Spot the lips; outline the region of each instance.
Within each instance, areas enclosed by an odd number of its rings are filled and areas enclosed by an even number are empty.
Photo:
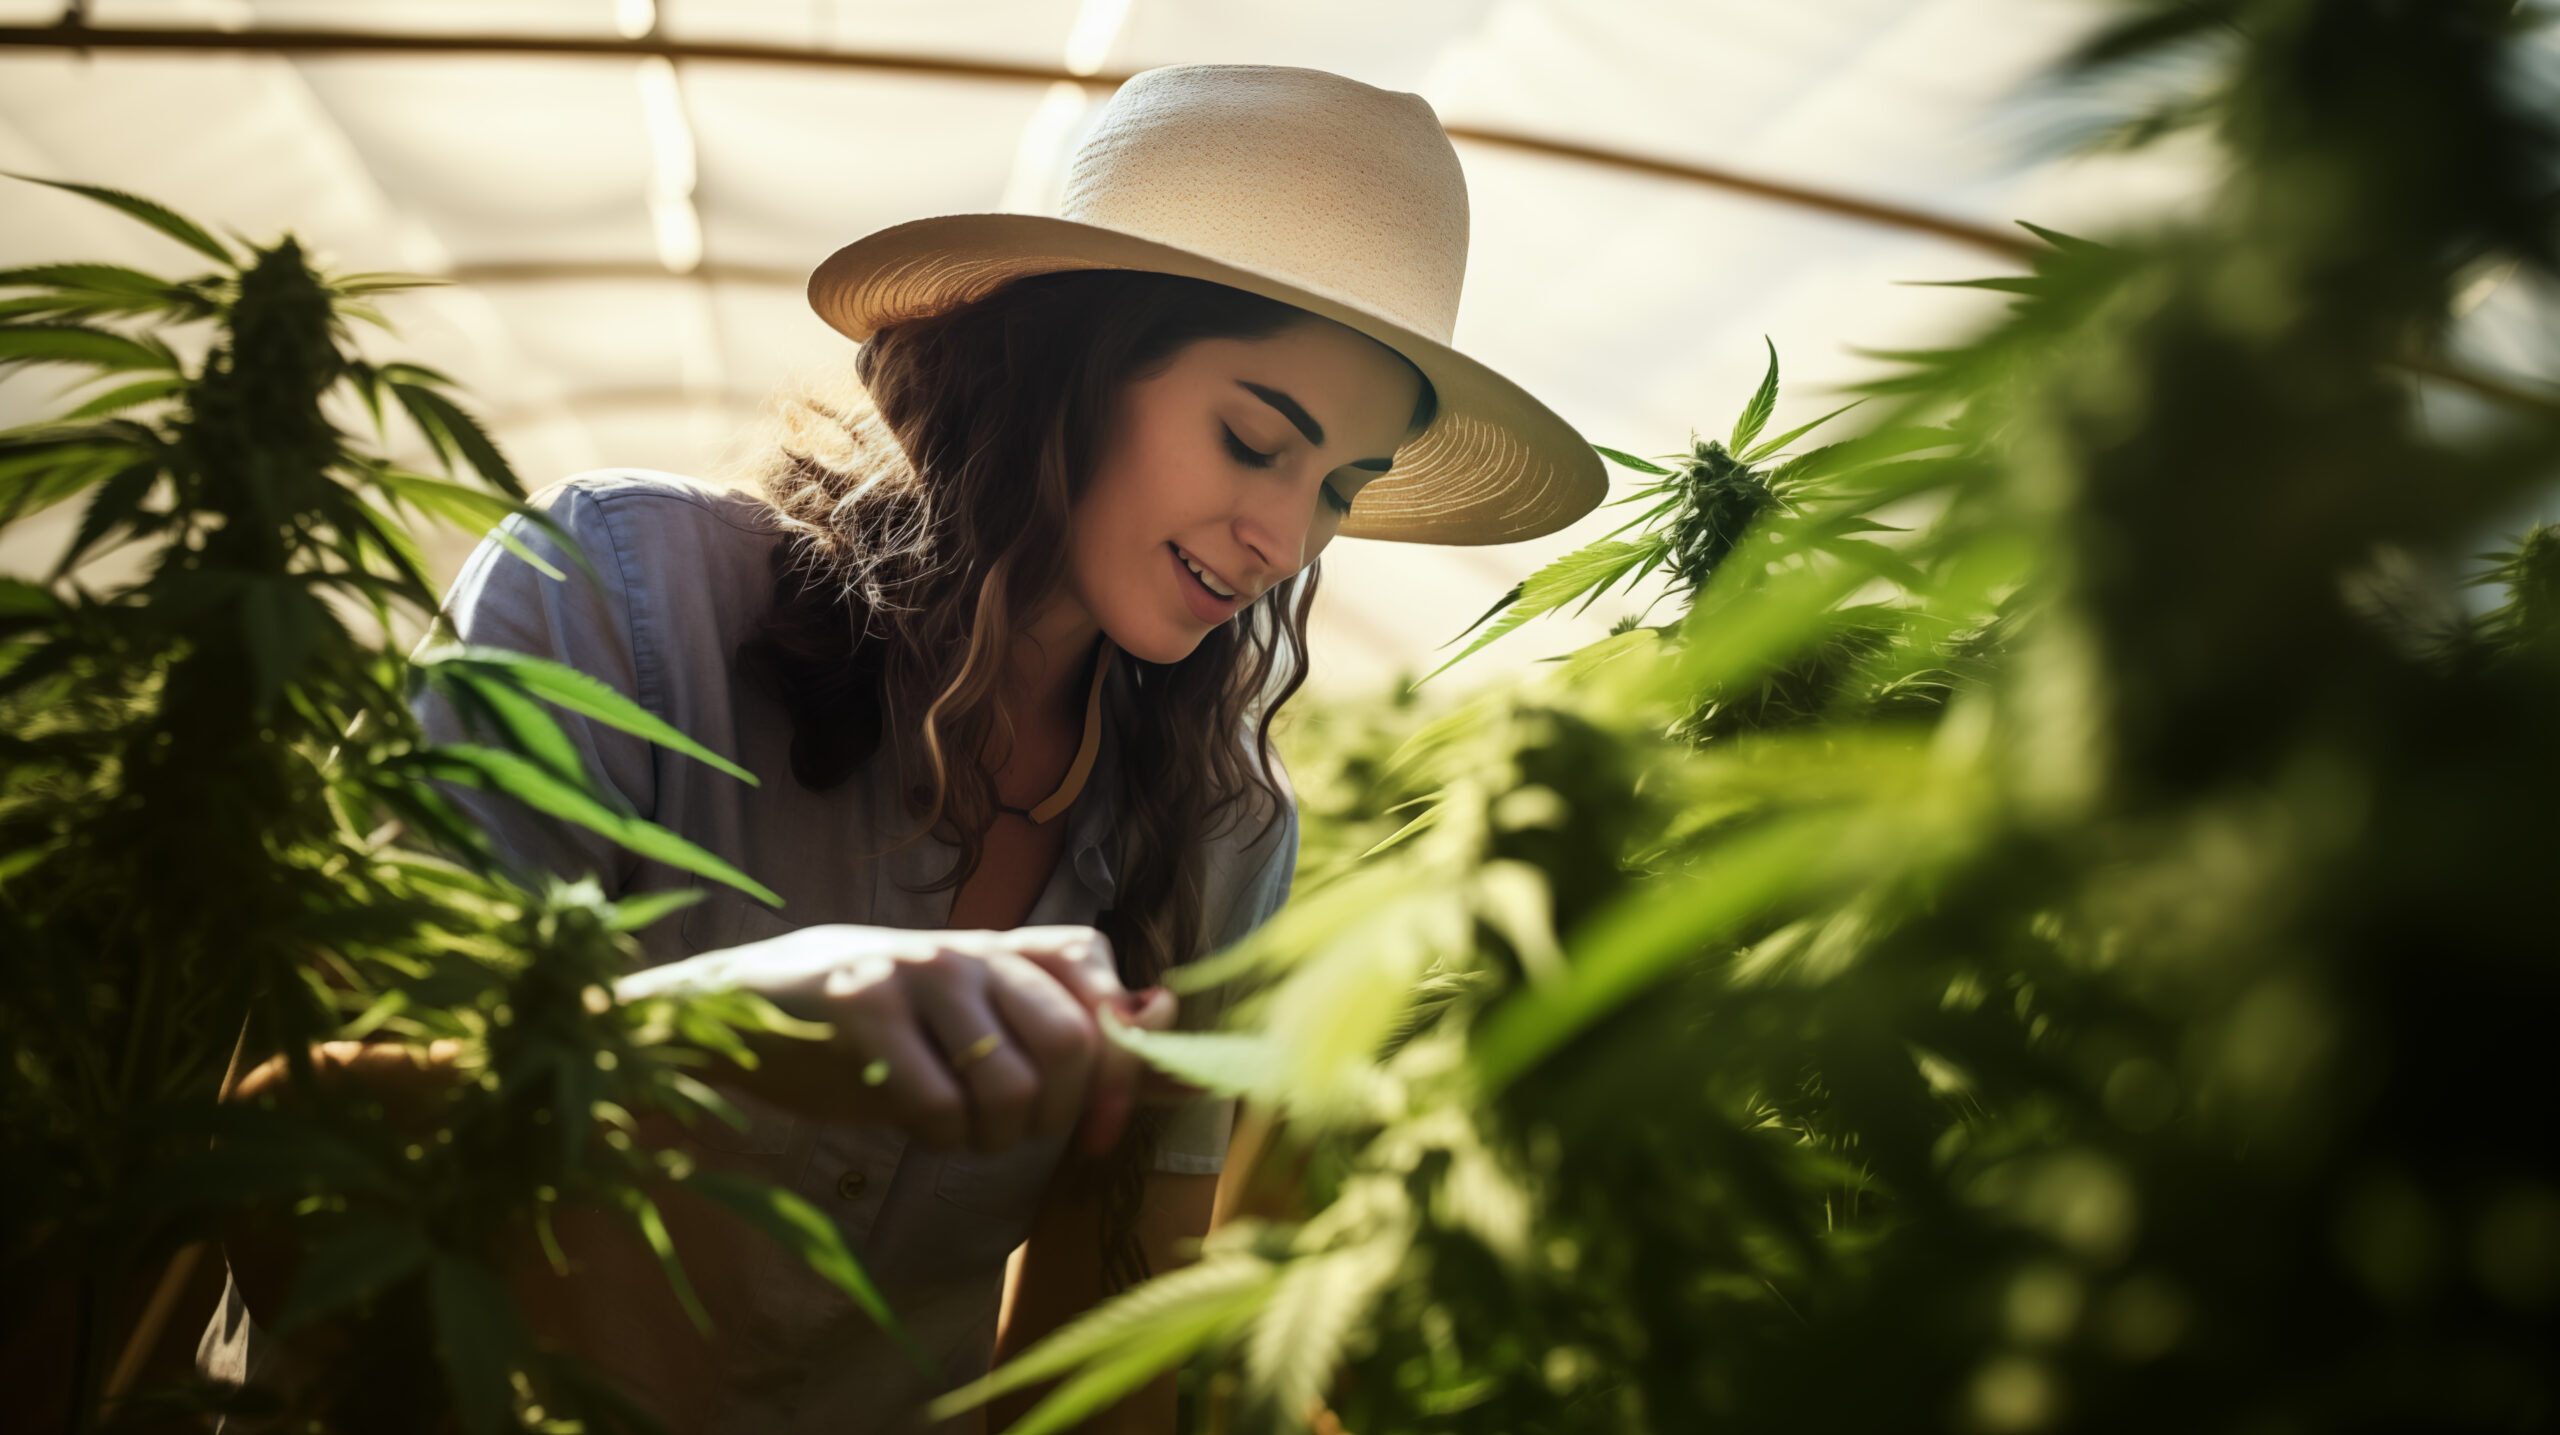
[[[1222,596],[1213,589],[1195,572],[1179,547],[1168,541],[1166,551],[1186,605],[1196,619],[1205,624],[1214,626],[1232,616],[1242,602],[1241,592]]]

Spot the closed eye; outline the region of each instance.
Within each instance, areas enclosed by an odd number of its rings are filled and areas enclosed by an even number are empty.
[[[1276,461],[1277,454],[1258,451],[1245,444],[1233,433],[1232,429],[1222,426],[1224,441],[1229,452],[1239,462],[1255,468],[1266,468]]]
[[[1239,462],[1255,468],[1268,468],[1277,460],[1278,454],[1261,452],[1244,443],[1231,429],[1221,425],[1224,442],[1231,456]],[[1320,492],[1324,503],[1338,515],[1348,515],[1353,504],[1328,482],[1320,485]]]

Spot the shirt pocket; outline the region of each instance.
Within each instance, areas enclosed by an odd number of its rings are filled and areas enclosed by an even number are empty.
[[[984,1219],[963,1242],[976,1257],[1003,1256],[1027,1236],[1042,1193],[1058,1163],[1065,1144],[1063,1138],[1025,1142],[999,1154],[959,1151],[942,1154],[933,1187],[938,1202]]]
[[[789,1153],[801,1129],[801,1119],[794,1115],[725,1085],[719,1091],[747,1121],[743,1130],[718,1116],[704,1112],[688,1135],[691,1142],[709,1152],[738,1156],[779,1157]]]

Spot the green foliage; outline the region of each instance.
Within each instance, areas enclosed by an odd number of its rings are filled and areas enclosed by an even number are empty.
[[[2538,1051],[2560,987],[2547,921],[2548,815],[2560,805],[2550,529],[2489,560],[2504,606],[2419,646],[2354,598],[2380,567],[2428,574],[2560,471],[2560,407],[2528,400],[2466,427],[2420,421],[2417,373],[2440,372],[2461,276],[2476,262],[2553,273],[2554,96],[2525,56],[2549,34],[2492,0],[2134,2],[2063,78],[2150,87],[2119,138],[2202,127],[2226,155],[2228,180],[2197,215],[2098,242],[2049,233],[2030,274],[1987,280],[2009,312],[1964,341],[1896,357],[1857,437],[1777,463],[1774,368],[1730,436],[1664,464],[1603,452],[1653,479],[1637,522],[1524,582],[1497,634],[1646,572],[1681,611],[1572,653],[1546,677],[1428,717],[1319,720],[1301,895],[1253,938],[1190,977],[1248,984],[1233,1031],[1120,1037],[1170,1070],[1285,1109],[1303,1216],[1221,1233],[1202,1263],[1251,1299],[1158,1314],[1147,1286],[1091,1319],[1113,1339],[1032,1350],[1018,1367],[1053,1375],[1199,1350],[1234,1376],[1243,1428],[1301,1429],[1319,1398],[1357,1431],[2542,1429],[2559,1399],[2547,1357],[2560,1307],[2560,1175]]]
[[[502,1257],[571,1203],[624,1211],[682,1280],[648,1192],[688,1182],[798,1249],[879,1320],[889,1313],[833,1228],[785,1195],[705,1175],[632,1139],[637,1114],[736,1119],[695,1073],[716,1054],[752,1061],[742,1036],[787,1025],[764,1003],[736,993],[618,1003],[611,987],[635,954],[629,932],[676,903],[608,904],[592,881],[517,886],[438,782],[480,784],[771,900],[714,857],[618,808],[590,781],[551,710],[568,709],[754,780],[593,679],[547,662],[444,644],[411,664],[386,644],[397,618],[437,612],[403,515],[540,523],[494,445],[430,370],[353,356],[344,317],[399,280],[317,274],[292,239],[240,253],[184,218],[133,196],[63,185],[113,205],[219,262],[212,274],[174,281],[111,266],[67,263],[1,273],[0,364],[53,365],[125,383],[53,421],[0,433],[0,523],[84,499],[77,531],[47,580],[0,582],[0,1032],[13,1061],[0,1095],[0,1253],[13,1291],[84,1289],[72,1425],[86,1426],[116,1341],[102,1300],[235,1213],[291,1207],[302,1260],[283,1324],[338,1323],[348,1343],[300,1412],[329,1429],[498,1429],[577,1416],[628,1423],[601,1386],[532,1344],[506,1298]],[[311,1082],[310,1044],[330,1037],[449,1045],[458,1078],[388,1112],[371,1089]],[[446,478],[403,471],[333,423],[329,405],[348,396],[381,422],[387,397],[447,467]],[[412,684],[446,692],[501,746],[428,746],[408,715]],[[227,1069],[274,1051],[294,1064],[298,1099],[283,1108],[217,1102]],[[194,322],[213,326],[207,357],[190,369],[160,335]],[[100,586],[86,560],[121,548],[136,576]],[[63,1309],[13,1300],[7,1321],[57,1318]]]
[[[1659,479],[1611,502],[1611,506],[1643,506],[1637,516],[1606,537],[1549,563],[1516,586],[1470,628],[1494,624],[1430,677],[1535,619],[1578,602],[1577,615],[1614,587],[1628,592],[1658,574],[1669,582],[1666,596],[1690,603],[1751,527],[1776,514],[1798,514],[1828,498],[1826,481],[1843,470],[1842,456],[1822,449],[1770,469],[1762,466],[1816,428],[1848,411],[1845,407],[1762,443],[1757,441],[1775,407],[1780,378],[1774,343],[1763,381],[1737,419],[1727,442],[1695,439],[1686,455],[1664,456],[1670,467],[1600,446],[1597,451],[1613,462]],[[1817,552],[1856,557],[1897,577],[1898,557],[1855,534],[1894,531],[1870,519],[1847,515],[1833,523],[1803,530]],[[1924,431],[1904,441],[1929,444],[1937,437]],[[1640,530],[1633,540],[1620,540],[1628,530]],[[1874,438],[1861,453],[1878,451]],[[1619,630],[1642,624],[1638,616]]]
[[[2538,524],[2519,539],[2513,549],[2482,555],[2493,566],[2473,582],[2505,592],[2506,601],[2484,617],[2480,637],[2491,649],[2505,649],[2532,660],[2547,661],[2556,656],[2555,647],[2560,647],[2560,525]]]

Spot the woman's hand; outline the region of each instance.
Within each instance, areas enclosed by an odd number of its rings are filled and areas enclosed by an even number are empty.
[[[317,1043],[308,1049],[313,1077],[324,1088],[352,1080],[383,1103],[395,1127],[420,1132],[431,1126],[433,1098],[455,1081],[454,1064],[462,1045],[454,1040],[437,1040],[422,1048],[396,1043],[340,1040]],[[278,1053],[254,1067],[223,1092],[223,1101],[253,1103],[271,1095],[282,1101],[293,1097],[292,1070],[285,1056]]]
[[[788,1109],[824,1120],[889,1121],[937,1149],[1004,1150],[1026,1139],[1060,1137],[1079,1127],[1082,1148],[1097,1153],[1115,1145],[1138,1093],[1141,1070],[1135,1058],[1102,1036],[1103,1011],[1144,1029],[1166,1030],[1173,1022],[1176,1000],[1160,989],[1134,997],[1119,983],[1109,941],[1090,927],[1061,926],[995,931],[934,931],[837,925],[816,927],[633,974],[617,984],[623,999],[725,989],[752,990],[802,1020],[827,1023],[833,1034],[825,1043],[759,1040],[759,1068],[732,1076],[732,1083]]]
[[[314,1084],[329,1089],[350,1081],[381,1102],[394,1129],[422,1135],[434,1127],[436,1099],[456,1081],[455,1065],[460,1043],[442,1039],[422,1048],[387,1042],[330,1041],[314,1044],[308,1051]],[[255,1319],[271,1322],[286,1303],[298,1269],[299,1246],[290,1217],[281,1205],[273,1204],[235,1214],[225,1223],[223,1251],[244,1303]],[[281,1104],[297,1099],[292,1069],[281,1053],[258,1064],[225,1088],[221,1100],[253,1104],[271,1098]]]

